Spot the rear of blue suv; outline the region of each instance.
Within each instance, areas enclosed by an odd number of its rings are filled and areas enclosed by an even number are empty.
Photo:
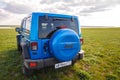
[[[81,37],[81,32],[79,24],[78,17],[77,16],[65,15],[61,14],[43,13],[32,13],[32,14],[22,20],[21,26],[20,28],[16,28],[16,30],[19,34],[16,36],[18,49],[22,54],[23,66],[23,73],[27,76],[32,75],[34,69],[41,69],[45,67],[54,66],[55,69],[71,65],[73,64],[78,60],[83,58],[84,52],[81,48],[82,42],[83,44],[83,40]]]

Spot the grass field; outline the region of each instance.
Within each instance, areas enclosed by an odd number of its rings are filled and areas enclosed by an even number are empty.
[[[16,44],[16,40],[15,36],[17,33],[13,30],[15,29],[0,29],[0,80],[120,80],[120,28],[84,28],[82,30],[84,41],[83,49],[86,51],[85,56],[83,60],[77,62],[74,66],[62,68],[61,69],[55,70],[52,68],[48,68],[37,71],[34,76],[32,76],[28,78],[22,75],[21,66],[21,61],[20,56],[21,54],[17,51]]]

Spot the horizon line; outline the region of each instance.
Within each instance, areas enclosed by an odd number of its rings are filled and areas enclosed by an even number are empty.
[[[99,26],[92,25],[94,26],[89,25],[91,26],[88,25],[88,26],[81,25],[82,28],[86,27],[85,28],[89,27],[87,28],[91,27],[95,28],[93,27],[120,27],[120,26],[101,26],[97,25]],[[0,25],[0,27],[16,27],[21,25]]]

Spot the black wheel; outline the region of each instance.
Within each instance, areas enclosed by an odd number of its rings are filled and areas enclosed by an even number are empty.
[[[18,44],[17,45],[17,50],[21,52],[22,50],[21,46]]]
[[[83,59],[84,58],[84,54],[79,54],[79,59]]]
[[[21,59],[22,67],[22,73],[27,77],[32,76],[34,71],[31,69],[26,68],[24,64],[24,59],[22,54],[21,57],[22,61]]]
[[[17,50],[21,52],[22,50],[21,46],[20,45],[20,36],[22,35],[18,34],[16,37],[17,43]]]
[[[77,60],[75,59],[73,59],[72,62],[72,66],[74,66],[74,64],[75,64]]]
[[[33,75],[33,70],[29,69],[27,69],[23,64],[22,69],[22,71],[24,75],[28,77]]]

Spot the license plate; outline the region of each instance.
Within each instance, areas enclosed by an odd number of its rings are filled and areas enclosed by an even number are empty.
[[[61,68],[62,67],[68,66],[72,64],[72,61],[68,61],[64,62],[55,64],[55,69]]]

